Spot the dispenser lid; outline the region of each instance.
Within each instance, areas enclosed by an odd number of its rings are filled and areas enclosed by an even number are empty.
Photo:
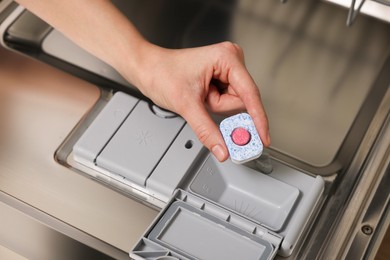
[[[263,227],[255,225],[242,217],[217,206],[182,190],[178,190],[175,194],[174,198],[156,219],[144,236],[135,246],[130,254],[133,259],[159,259],[162,257],[170,257],[170,259],[235,259],[252,259],[260,260],[271,259],[276,253],[276,246],[266,239],[266,231]]]

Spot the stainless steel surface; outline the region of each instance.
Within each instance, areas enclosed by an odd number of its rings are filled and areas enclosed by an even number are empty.
[[[276,1],[232,1],[228,4],[222,2],[218,5],[213,5],[189,27],[183,41],[183,46],[194,46],[226,40],[231,40],[243,46],[248,68],[261,90],[263,99],[269,118],[273,150],[313,167],[309,171],[324,174],[331,174],[345,167],[350,162],[343,157],[352,151],[341,151],[348,134],[354,132],[353,124],[373,88],[373,84],[388,54],[390,43],[390,25],[363,16],[353,27],[349,28],[344,25],[345,13],[343,9],[318,1],[301,0],[282,5]],[[368,121],[358,127],[363,128],[370,122]]]
[[[16,9],[17,4],[11,0],[0,0],[0,24],[14,9],[15,7]]]
[[[0,0],[0,12],[4,10],[12,1],[13,0]]]
[[[282,5],[276,1],[243,1],[152,0],[148,1],[115,1],[151,41],[167,47],[180,47],[195,46],[229,39],[240,44],[246,53],[246,63],[261,91],[271,124],[272,139],[271,156],[313,174],[327,175],[327,184],[324,204],[311,230],[291,257],[295,259],[334,259],[344,256],[360,257],[352,251],[355,245],[365,249],[361,254],[371,254],[380,238],[381,228],[386,228],[389,222],[387,213],[389,189],[378,189],[384,194],[377,194],[376,190],[388,182],[389,147],[390,79],[390,25],[368,17],[361,16],[351,28],[344,27],[345,10],[318,1],[298,0]],[[72,145],[63,142],[72,130],[81,132],[84,125],[75,126],[90,110],[101,94],[98,88],[45,65],[0,49],[0,148],[0,191],[61,221],[89,236],[95,242],[107,243],[124,254],[143,232],[157,213],[118,192],[89,179],[55,162],[54,153],[59,146],[69,152]],[[0,252],[13,253],[0,248]]]
[[[100,94],[99,89],[85,82],[31,59],[0,49],[0,158],[0,191],[18,199],[24,203],[60,220],[95,238],[108,244],[125,254],[136,240],[143,232],[155,216],[157,212],[64,167],[54,160],[54,153],[64,139],[72,129],[97,100]]]
[[[31,259],[87,259],[126,259],[126,254],[119,250],[113,250],[112,246],[96,239],[50,216],[3,193],[0,193],[0,210],[1,214],[0,231],[0,243],[16,254]],[[10,259],[11,256],[3,257],[0,252],[1,259]],[[100,252],[102,251],[109,252],[110,256]]]
[[[0,245],[0,256],[2,259],[17,260],[26,260],[28,259],[22,256],[18,253],[11,250],[4,246]]]
[[[217,1],[207,2],[196,0],[179,1],[175,0],[166,0],[152,1],[113,1],[127,15],[150,41],[166,47],[182,47],[195,46],[228,40],[239,43],[245,51],[247,66],[261,90],[264,102],[269,116],[272,135],[272,155],[282,160],[315,174],[328,175],[338,172],[350,164],[352,156],[365,132],[373,115],[359,113],[363,110],[375,111],[375,102],[370,101],[383,96],[386,87],[373,84],[383,64],[388,56],[390,43],[390,25],[368,17],[363,17],[351,28],[344,26],[345,10],[336,6],[318,1],[299,0],[284,5],[273,1]],[[10,29],[7,37],[16,48],[22,48],[13,41],[22,36],[15,32],[15,27],[28,29],[30,25],[19,19]],[[67,55],[67,61],[82,66],[86,62],[82,55]],[[44,53],[39,57],[49,62],[53,60]],[[32,41],[27,31],[22,34],[26,41]],[[154,10],[151,5],[160,6]],[[40,43],[35,41],[30,47]]]
[[[360,184],[354,197],[355,202],[350,203],[357,208],[360,206],[360,214],[356,214],[360,217],[354,228],[351,240],[351,245],[345,257],[349,259],[356,259],[359,255],[364,255],[364,257],[373,259],[375,256],[379,245],[390,220],[389,209],[390,192],[389,194],[390,180],[390,119],[388,116],[386,124],[382,131],[382,133],[377,141],[381,145],[376,145],[374,150],[364,172],[365,174],[361,176]],[[365,178],[372,178],[374,181],[369,181]],[[379,158],[385,158],[385,160],[377,159]]]
[[[389,181],[390,149],[390,87],[387,92],[358,150],[350,166],[334,185],[334,190],[329,198],[327,205],[323,207],[321,215],[315,226],[313,238],[305,245],[312,250],[305,250],[303,257],[307,260],[321,255],[321,259],[357,259],[374,257],[377,248],[389,223],[389,216],[388,212],[390,193],[388,186]],[[367,228],[373,231],[367,233]]]

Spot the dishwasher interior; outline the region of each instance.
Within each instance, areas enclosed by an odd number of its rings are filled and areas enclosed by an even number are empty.
[[[155,106],[110,67],[79,48],[63,35],[23,8],[15,6],[0,26],[2,46],[36,58],[98,85],[101,89],[101,95],[92,109],[86,113],[55,153],[55,158],[60,164],[116,190],[122,194],[162,211],[129,253],[133,259],[266,259],[274,258],[310,259],[333,256],[353,259],[370,255],[379,236],[379,227],[385,226],[388,215],[389,154],[390,68],[390,24],[361,14],[350,28],[345,25],[346,9],[320,1],[289,1],[284,4],[274,1],[242,1],[162,0],[157,1],[113,1],[129,18],[149,41],[168,48],[187,48],[229,40],[237,43],[243,48],[247,67],[259,87],[270,122],[272,145],[265,151],[266,157],[239,166],[229,162],[220,164],[203,148],[192,131],[181,118]],[[158,136],[154,151],[140,149],[153,136]],[[346,219],[350,208],[359,209],[355,218]],[[354,201],[356,192],[367,194],[364,200]],[[264,170],[264,160],[267,167],[272,169],[271,173]],[[199,240],[204,240],[204,245],[199,246]],[[216,237],[208,237],[210,231]],[[350,225],[342,225],[346,220]]]

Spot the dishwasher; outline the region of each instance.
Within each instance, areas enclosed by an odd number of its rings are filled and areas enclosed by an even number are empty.
[[[98,86],[100,94],[95,103],[83,116],[53,153],[54,160],[73,174],[79,174],[159,212],[150,225],[125,254],[132,259],[364,259],[373,257],[389,224],[390,146],[390,23],[362,14],[353,5],[348,18],[346,9],[328,2],[303,0],[283,3],[276,1],[218,1],[194,0],[124,1],[114,0],[114,4],[128,17],[149,41],[166,48],[184,48],[200,46],[228,40],[238,43],[244,49],[246,66],[260,89],[269,120],[273,143],[258,159],[239,165],[229,160],[220,164],[202,145],[182,118],[155,105],[109,66],[81,49],[59,32],[22,7],[10,2],[0,15],[0,42],[4,48],[48,64]],[[218,125],[223,118],[218,115],[212,115]],[[106,250],[107,258],[114,257]]]

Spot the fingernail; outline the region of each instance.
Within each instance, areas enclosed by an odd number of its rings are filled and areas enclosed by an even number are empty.
[[[221,145],[215,145],[211,150],[214,156],[221,162],[225,160],[226,156],[225,152]]]

